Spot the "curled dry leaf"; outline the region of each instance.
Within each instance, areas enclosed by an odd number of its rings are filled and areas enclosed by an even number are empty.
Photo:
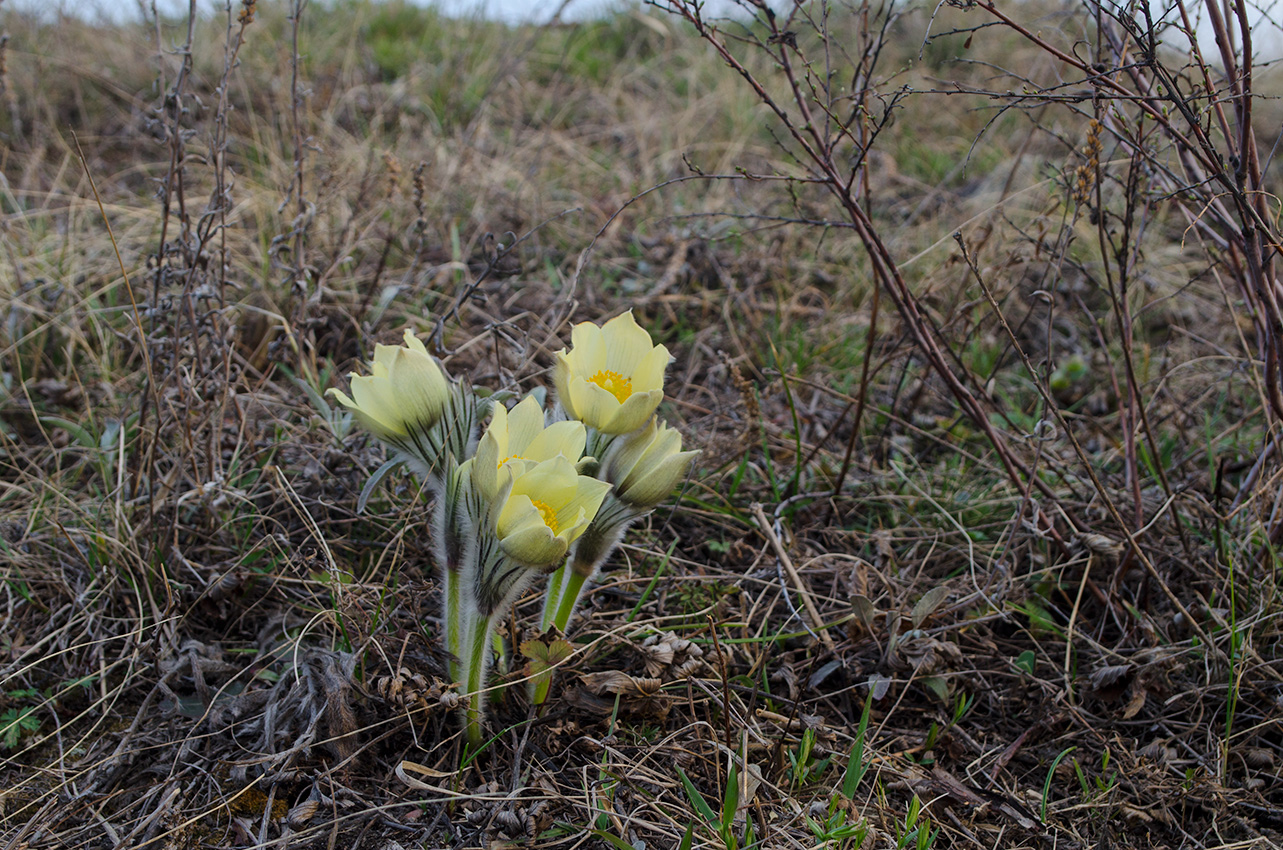
[[[1138,756],[1161,764],[1175,759],[1177,755],[1175,748],[1168,746],[1166,742],[1162,740],[1155,740],[1138,751]]]
[[[592,693],[599,696],[609,693],[629,697],[648,698],[659,693],[663,684],[658,678],[637,678],[621,671],[603,671],[595,673],[585,674],[580,677],[585,688]]]
[[[755,763],[742,764],[743,768],[739,775],[740,787],[740,792],[737,810],[743,810],[749,807],[755,799],[758,790],[764,781],[762,771]]]
[[[876,553],[875,565],[883,569],[890,569],[896,566],[896,557],[892,540],[892,534],[889,530],[881,529],[871,534],[871,539],[874,544]]]
[[[452,772],[442,772],[421,764],[406,760],[402,760],[397,766],[394,772],[398,779],[408,787],[414,790],[437,792],[441,790],[437,785],[431,784],[419,779],[415,775],[433,779],[444,779],[456,775]]]
[[[914,670],[920,675],[927,675],[938,672],[947,672],[951,666],[951,662],[956,662],[962,658],[962,651],[953,641],[943,641],[927,636],[905,638],[896,647],[895,659],[901,667],[906,666]]]
[[[688,640],[679,637],[672,631],[647,637],[640,646],[648,676],[669,681],[685,678],[695,674],[704,663],[704,653],[702,648]]]
[[[1124,547],[1123,543],[1101,534],[1093,532],[1079,532],[1075,536],[1078,541],[1092,553],[1098,555],[1115,560],[1122,554]]]
[[[1138,681],[1132,686],[1131,693],[1122,713],[1123,720],[1129,720],[1135,717],[1139,713],[1146,703],[1148,691]]]
[[[1171,819],[1169,814],[1159,806],[1147,809],[1141,809],[1124,803],[1120,808],[1120,812],[1124,818],[1134,825],[1143,826],[1159,821],[1165,823],[1169,823]]]
[[[532,821],[523,807],[515,809],[501,809],[495,812],[491,820],[490,827],[496,834],[498,838],[510,841],[529,837],[531,831]]]
[[[308,799],[290,809],[287,814],[286,819],[289,826],[296,829],[304,827],[313,817],[319,808],[319,801],[315,799]]]
[[[866,596],[861,593],[852,597],[850,602],[855,621],[862,626],[866,633],[873,633],[875,619],[878,613],[872,601]]]
[[[1103,665],[1093,670],[1089,677],[1089,684],[1096,697],[1108,702],[1116,701],[1122,697],[1127,687],[1131,682],[1135,673],[1135,666],[1128,663],[1116,665]]]
[[[797,699],[799,692],[797,672],[792,664],[783,664],[770,674],[769,681],[773,683],[783,683],[785,694],[791,701]]]

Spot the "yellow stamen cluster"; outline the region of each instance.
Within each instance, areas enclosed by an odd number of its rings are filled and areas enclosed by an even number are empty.
[[[625,402],[632,394],[632,381],[617,372],[610,370],[598,370],[589,380],[609,392],[621,403]]]
[[[591,322],[583,322],[572,327],[572,348],[557,353],[553,371],[553,379],[560,403],[569,418],[583,422],[587,427],[608,436],[627,434],[643,426],[662,401],[664,373],[669,361],[669,353],[663,345],[655,345],[646,331],[638,325],[629,311],[599,327]]]
[[[559,530],[559,525],[557,520],[556,513],[546,502],[536,499],[532,499],[532,503],[540,515],[544,523],[555,535]]]

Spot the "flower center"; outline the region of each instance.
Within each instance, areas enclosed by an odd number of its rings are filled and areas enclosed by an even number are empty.
[[[632,394],[632,386],[631,379],[624,377],[618,373],[610,370],[600,370],[588,380],[609,392],[621,403],[625,402]]]
[[[498,463],[498,468],[501,468],[507,463],[514,460],[527,460],[524,456],[518,455],[512,455],[502,459]]]
[[[540,500],[532,499],[532,503],[539,513],[543,521],[555,535],[559,529],[555,511],[546,503]]]

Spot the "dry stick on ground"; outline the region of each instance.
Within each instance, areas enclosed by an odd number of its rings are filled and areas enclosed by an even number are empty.
[[[835,645],[809,590],[794,566],[788,554],[765,513],[761,504],[756,502],[750,507],[761,530],[771,544],[779,561],[800,595],[805,609],[812,622],[814,632],[829,651],[835,651]]]
[[[180,225],[179,244],[185,248],[190,242],[190,221],[187,214],[184,180],[184,163],[186,159],[186,135],[181,123],[186,112],[186,87],[193,70],[193,53],[197,15],[196,0],[190,0],[185,44],[177,51],[182,57],[172,88],[164,85],[164,46],[162,42],[160,18],[156,16],[156,30],[160,89],[163,93],[162,104],[155,109],[160,117],[155,124],[165,133],[169,160],[160,191],[161,208],[160,229],[152,287],[149,335],[141,343],[146,350],[157,335],[162,289],[174,271],[170,263],[170,225],[176,208]],[[132,491],[146,490],[148,502],[148,526],[154,522],[157,494],[156,469],[162,430],[166,424],[160,401],[166,395],[165,388],[158,384],[154,374],[149,374],[143,388],[139,409],[139,434],[148,435],[147,420],[149,412],[154,412],[155,422],[148,441],[137,454],[143,459],[132,470]],[[193,257],[183,256],[182,266],[191,269]],[[161,336],[179,337],[178,332],[166,333],[162,329]],[[163,343],[155,338],[156,349],[160,349]],[[166,537],[173,537],[175,529],[171,527]],[[173,370],[162,377],[166,384]],[[173,401],[166,406],[173,415]]]

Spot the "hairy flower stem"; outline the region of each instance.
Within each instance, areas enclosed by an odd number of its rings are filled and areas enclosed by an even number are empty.
[[[491,639],[494,630],[495,616],[483,617],[478,614],[472,624],[473,625],[467,659],[465,706],[466,732],[469,745],[473,750],[482,743],[482,731],[481,724],[484,714],[485,701],[482,690],[489,664]]]
[[[564,589],[560,602],[553,619],[558,628],[564,631],[578,603],[589,576],[585,574],[572,570],[565,580]]]
[[[545,630],[553,624],[564,632],[567,627],[587,583],[595,576],[617,546],[628,528],[638,519],[648,514],[650,509],[641,509],[628,505],[608,493],[593,521],[575,544],[566,563],[552,574],[546,594],[542,625]]]
[[[564,632],[576,608],[585,586],[595,571],[595,564],[590,570],[582,571],[576,570],[573,564],[569,561],[551,575],[541,623],[544,631],[553,626]]]
[[[554,623],[558,605],[552,601],[561,599],[566,576],[570,573],[569,564],[564,565],[549,575],[548,582],[544,597],[544,608],[541,619],[541,630],[546,631]]]
[[[469,586],[459,588],[458,613],[461,623],[457,656],[463,665],[457,680],[463,685],[463,711],[468,741],[473,746],[480,744],[486,702],[483,691],[490,666],[496,628],[516,597],[539,571],[518,564],[505,554],[495,537],[485,537],[468,550],[471,554],[469,569],[461,572],[460,579]]]
[[[444,573],[444,606],[443,617],[446,633],[446,648],[449,655],[448,672],[452,682],[463,682],[463,652],[470,624],[463,615],[461,592],[462,578],[456,571],[447,569]]]

